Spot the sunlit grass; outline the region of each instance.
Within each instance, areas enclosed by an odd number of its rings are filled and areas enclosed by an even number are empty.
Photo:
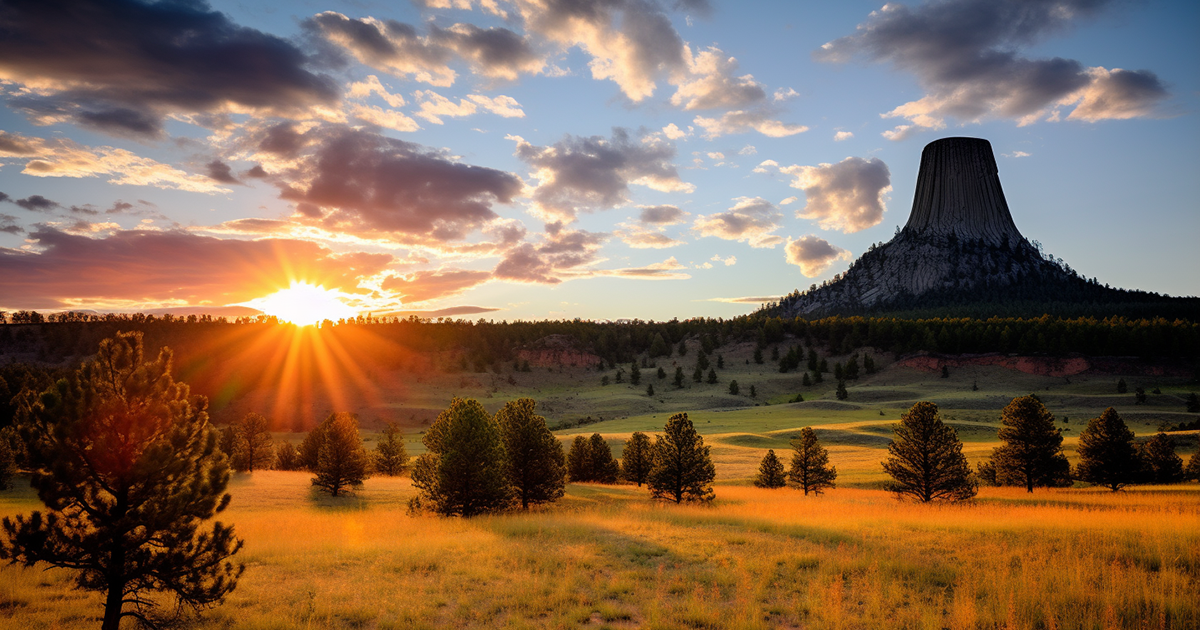
[[[574,484],[561,504],[543,510],[465,520],[407,515],[404,505],[413,492],[406,479],[371,478],[356,496],[337,500],[313,493],[304,473],[266,472],[234,479],[234,503],[223,516],[245,540],[246,575],[225,605],[204,614],[198,628],[423,628],[468,627],[555,628],[571,627],[650,628],[1189,628],[1200,622],[1200,486],[1143,488],[1119,493],[1075,489],[1053,490],[986,489],[969,505],[929,506],[898,501],[884,491],[839,488],[817,498],[794,491],[719,485],[713,507],[651,503],[644,488]],[[0,624],[32,629],[95,627],[100,599],[70,590],[68,573],[10,568],[0,569]],[[33,507],[27,489],[0,495],[0,513],[9,514]]]

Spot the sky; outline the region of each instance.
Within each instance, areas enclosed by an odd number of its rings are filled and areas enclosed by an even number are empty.
[[[922,147],[937,138],[968,135],[991,141],[1010,211],[1021,233],[1086,276],[1111,285],[1177,295],[1200,295],[1200,142],[1199,3],[1074,0],[1035,1],[955,0],[918,3],[680,0],[470,0],[249,2],[4,0],[0,26],[0,310],[209,311],[262,304],[262,298],[297,281],[323,286],[359,312],[515,320],[734,317],[790,292],[831,279],[874,243],[887,242],[908,219]]]

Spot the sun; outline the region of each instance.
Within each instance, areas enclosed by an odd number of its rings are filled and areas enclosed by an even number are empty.
[[[324,320],[335,320],[355,317],[358,313],[340,299],[339,292],[326,289],[322,286],[309,284],[304,282],[293,282],[290,287],[267,296],[245,303],[281,320],[300,326],[312,325]]]

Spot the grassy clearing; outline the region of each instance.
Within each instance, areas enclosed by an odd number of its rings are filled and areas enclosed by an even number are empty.
[[[821,497],[805,497],[796,491],[720,485],[712,507],[663,505],[650,502],[644,489],[573,484],[561,505],[539,512],[460,520],[408,516],[403,507],[412,490],[406,479],[371,478],[356,496],[339,501],[312,493],[304,473],[269,472],[237,477],[233,485],[234,503],[224,516],[245,540],[246,575],[225,605],[202,615],[196,628],[429,628],[452,627],[557,628],[577,627],[640,628],[1024,628],[1197,627],[1200,614],[1200,487],[1149,488],[1116,494],[1089,490],[1024,491],[987,488],[971,506],[926,506],[896,501],[888,492],[838,488]],[[0,625],[33,629],[95,627],[100,598],[71,590],[67,572],[0,568]],[[0,495],[0,513],[28,511],[36,502],[27,489]]]

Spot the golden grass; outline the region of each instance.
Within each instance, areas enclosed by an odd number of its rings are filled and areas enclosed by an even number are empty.
[[[1040,490],[1031,496],[1017,489],[985,489],[971,505],[923,505],[898,501],[886,492],[848,488],[809,498],[796,491],[719,485],[714,506],[664,505],[650,501],[644,488],[572,485],[563,503],[543,510],[465,520],[407,516],[404,505],[413,491],[406,479],[371,478],[356,496],[337,500],[312,493],[304,473],[267,472],[235,478],[233,504],[223,516],[247,542],[239,558],[248,568],[237,589],[223,606],[203,613],[196,628],[383,628],[499,627],[506,628],[1193,628],[1200,625],[1200,487],[1193,485],[1113,493],[1090,490]],[[72,590],[67,572],[0,568],[0,626],[27,629],[96,627],[100,598]],[[23,512],[33,507],[27,490],[0,495],[0,514]]]

